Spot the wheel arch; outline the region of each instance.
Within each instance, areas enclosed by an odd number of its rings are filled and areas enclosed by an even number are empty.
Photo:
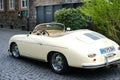
[[[59,53],[63,55],[65,58],[67,62],[68,65],[68,61],[67,58],[63,53],[56,51],[50,51],[47,56],[47,62],[49,62],[50,57],[55,53]]]
[[[69,65],[68,64],[67,58],[64,56],[64,54],[62,54],[61,52],[58,52],[58,51],[51,51],[51,52],[49,52],[49,54],[48,54],[47,59],[48,59],[48,62],[53,72],[57,73],[57,74],[63,74],[66,73],[68,70],[69,69]],[[54,67],[56,63],[54,64],[54,62],[52,61],[52,57],[51,56],[53,55],[54,57],[58,55],[61,55],[62,61],[64,64],[61,64],[62,68],[59,68],[60,70],[56,69],[56,67]],[[54,54],[55,53],[55,54]],[[58,67],[57,68],[58,68]]]
[[[9,51],[11,52],[12,45],[17,43],[15,42],[11,42],[10,44]]]

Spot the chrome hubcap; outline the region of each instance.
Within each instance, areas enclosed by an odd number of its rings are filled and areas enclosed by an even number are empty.
[[[53,54],[52,59],[52,65],[54,69],[54,70],[59,71],[61,71],[63,69],[64,65],[63,64],[64,62],[61,55],[59,54]]]

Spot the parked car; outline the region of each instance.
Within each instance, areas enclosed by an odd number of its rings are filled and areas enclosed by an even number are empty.
[[[66,31],[64,24],[58,23],[43,23],[45,24],[40,24],[35,27],[33,31],[29,34],[25,34],[17,35],[12,36],[9,41],[9,51],[13,57],[18,58],[22,56],[23,56],[39,60],[46,62],[48,62],[52,70],[56,73],[61,74],[66,72],[69,66],[73,67],[89,69],[93,69],[103,67],[114,65],[119,63],[120,57],[120,47],[117,43],[98,33],[90,30],[85,29],[69,31]]]

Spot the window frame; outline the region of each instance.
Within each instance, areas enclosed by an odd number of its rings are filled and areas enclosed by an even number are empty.
[[[4,0],[0,0],[0,11],[4,11]]]
[[[20,1],[21,5],[20,4],[21,9],[27,9],[27,4],[28,6],[27,1],[28,0],[22,0]]]
[[[9,0],[9,10],[15,10],[15,0]],[[12,1],[12,2],[11,3],[11,1]]]

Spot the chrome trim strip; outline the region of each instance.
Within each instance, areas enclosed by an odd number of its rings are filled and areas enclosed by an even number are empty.
[[[100,67],[105,66],[104,62],[103,64],[95,65],[84,65],[81,67],[86,68],[91,68],[94,67],[92,68],[96,67]]]
[[[41,45],[48,46],[55,47],[67,49],[68,48],[58,46],[46,44],[38,43],[38,42],[26,41],[19,41],[22,42],[28,43]]]

